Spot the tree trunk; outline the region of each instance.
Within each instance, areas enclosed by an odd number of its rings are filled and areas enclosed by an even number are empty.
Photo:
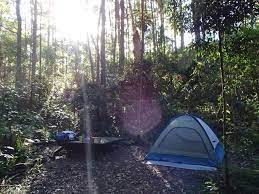
[[[229,187],[229,177],[228,160],[228,144],[226,134],[227,136],[226,121],[226,105],[225,88],[225,79],[224,62],[224,58],[222,48],[223,36],[223,34],[220,28],[219,31],[219,48],[220,60],[221,78],[222,93],[223,107],[223,127],[222,125],[223,131],[223,142],[225,150],[225,161],[224,159],[225,165],[225,183],[227,190]]]
[[[119,10],[118,0],[115,0],[115,18],[114,31],[114,35],[113,50],[113,64],[114,66],[116,62],[116,58],[117,42],[117,28],[119,24],[118,25]]]
[[[27,62],[29,58],[28,53],[27,55],[28,51],[28,47],[29,43],[28,45],[27,29],[27,21],[25,16],[24,23],[24,49],[26,64]],[[27,82],[26,76],[28,67],[26,66],[28,65],[25,65],[22,69],[23,79],[22,77],[23,81],[23,84],[27,85],[26,81]]]
[[[79,43],[78,42],[74,48],[74,63],[75,61],[74,66],[75,64],[74,69],[74,79],[77,86],[78,87],[80,87],[81,83],[80,65],[81,58],[80,57]]]
[[[153,48],[153,52],[154,58],[153,58],[155,61],[156,57],[156,41],[155,26],[156,26],[155,23],[154,12],[154,8],[153,1],[150,1],[151,12],[152,22],[152,34]]]
[[[129,16],[129,11],[127,6],[128,4],[127,1],[128,1],[130,0],[127,0],[126,2],[126,19],[127,25],[126,38],[127,36],[126,45],[127,50],[126,53],[126,60],[130,58],[129,53],[130,48],[130,44],[129,37],[130,37],[129,35],[130,31]]]
[[[199,10],[198,7],[199,9],[199,4],[198,0],[193,0],[192,5],[192,9],[193,21],[193,25],[195,37],[195,42],[198,44],[200,44],[201,39],[200,34],[200,15],[198,11]]]
[[[21,43],[22,31],[22,23],[20,11],[20,6],[21,0],[16,0],[16,8],[17,24],[17,40],[16,57],[16,70],[15,81],[15,85],[16,89],[20,95],[22,84],[22,72],[21,57],[22,53],[21,47],[22,47]]]
[[[102,85],[106,85],[106,67],[105,50],[105,24],[106,20],[105,13],[105,1],[107,0],[102,0],[101,11],[102,21],[101,38],[101,49],[100,53],[101,61],[100,59],[101,63],[101,83]]]
[[[101,3],[100,8],[98,20],[97,30],[96,45],[96,83],[99,84],[100,84],[100,52],[99,45],[100,39],[99,30],[101,18],[102,10],[102,5]],[[93,42],[94,44],[94,41]]]
[[[94,68],[94,64],[93,60],[90,46],[89,35],[87,35],[87,47],[89,60],[91,69],[91,74],[92,82],[96,81],[95,80]]]
[[[39,9],[41,10],[40,17],[40,29],[39,44],[39,79],[43,78],[42,77],[42,8]]]
[[[142,43],[141,50],[141,62],[143,62],[144,53],[145,51],[144,42],[145,26],[145,21],[144,12],[145,4],[144,0],[141,0],[141,31],[142,35],[141,33],[142,38],[140,39],[142,39],[141,42]]]
[[[4,62],[3,49],[3,45],[1,40],[0,42],[0,79],[1,81],[3,77],[2,73],[4,73],[3,68],[4,70]],[[0,14],[0,18],[1,20],[2,19],[3,11],[1,11]],[[2,25],[0,25],[0,35],[2,30]],[[3,22],[0,20],[0,24],[1,23]]]
[[[121,21],[120,35],[119,56],[119,64],[120,74],[123,74],[124,70],[125,57],[124,46],[124,23],[125,15],[124,4],[124,0],[121,0],[120,3],[121,17],[120,21]]]
[[[32,58],[31,75],[31,100],[33,100],[35,92],[36,73],[37,53],[37,0],[34,0],[33,11],[33,18],[32,35]]]
[[[184,47],[184,23],[183,25],[184,21],[184,20],[182,8],[182,0],[179,0],[180,15],[180,30],[181,44],[181,49],[185,48]]]
[[[160,19],[161,24],[160,29],[160,49],[164,50],[163,51],[164,56],[165,54],[165,40],[164,25],[164,4],[163,0],[160,0],[159,8],[160,10],[159,9]]]
[[[175,52],[177,52],[177,22],[175,17],[173,22],[174,34],[174,42]],[[175,4],[173,9],[174,11],[175,16],[177,12],[177,8]]]
[[[135,63],[140,63],[141,61],[142,47],[141,49],[142,44],[141,46],[140,36],[135,24],[131,3],[129,0],[129,6],[132,23],[133,37],[133,48],[134,46],[133,50],[134,58]]]

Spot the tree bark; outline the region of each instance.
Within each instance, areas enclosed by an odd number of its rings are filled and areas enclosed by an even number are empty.
[[[124,23],[125,15],[124,4],[124,0],[121,0],[120,3],[121,16],[120,21],[121,21],[120,25],[121,23],[120,32],[120,40],[119,57],[119,64],[120,74],[123,74],[124,70],[125,57],[124,44]]]
[[[91,69],[91,77],[93,83],[95,80],[94,65],[94,64],[93,60],[90,46],[89,35],[87,35],[87,47],[89,60]]]
[[[199,10],[198,7],[199,9],[199,4],[198,0],[193,0],[192,3],[192,9],[193,21],[193,25],[195,37],[195,42],[198,44],[200,44],[201,39],[200,32],[200,15],[198,11]]]
[[[40,9],[40,28],[39,26],[40,30],[39,29],[40,33],[39,31],[40,34],[39,39],[39,79],[43,78],[42,77],[42,6]]]
[[[126,12],[126,33],[125,31],[126,35],[126,38],[125,45],[126,43],[125,48],[126,48],[125,55],[125,62],[129,57],[129,12],[127,6],[127,1],[129,0],[126,0],[125,4],[126,6],[125,10]]]
[[[174,42],[175,52],[177,52],[177,22],[175,17],[173,22],[174,34]],[[175,16],[177,12],[177,8],[175,4],[173,8],[174,14]]]
[[[164,56],[165,54],[165,40],[164,25],[164,1],[162,0],[160,0],[159,8],[160,10],[159,9],[160,19],[161,24],[160,29],[160,49],[164,50],[163,51]]]
[[[144,0],[141,0],[141,31],[142,35],[141,33],[142,38],[141,43],[142,47],[141,45],[141,62],[143,62],[144,53],[145,51],[144,42],[145,26],[145,19],[144,12],[145,4]]]
[[[100,54],[99,43],[100,39],[99,30],[101,18],[102,10],[102,5],[101,3],[100,8],[98,20],[97,30],[98,34],[97,32],[96,43],[96,82],[99,86],[100,82]],[[93,42],[94,44],[94,41]]]
[[[4,63],[3,58],[4,60],[3,51],[3,45],[1,40],[0,42],[0,79],[1,81],[3,77],[2,74],[3,70],[2,69],[4,65]],[[1,10],[0,15],[0,20],[2,17],[3,13]],[[2,30],[2,25],[0,25],[0,34]],[[1,19],[0,22],[2,23]]]
[[[116,61],[116,57],[117,43],[117,30],[119,23],[118,24],[119,10],[118,0],[115,0],[115,6],[114,4],[115,8],[115,18],[114,31],[114,35],[113,50],[113,63],[115,66]]]
[[[154,58],[153,58],[155,61],[156,57],[156,41],[155,26],[156,26],[155,23],[154,12],[154,8],[153,1],[150,1],[151,12],[152,22],[152,34],[153,48],[153,52]]]
[[[182,0],[179,0],[180,15],[180,30],[181,44],[181,49],[185,48],[184,47],[184,23],[183,25],[184,21],[184,20],[182,8]]]
[[[129,6],[132,23],[133,37],[133,48],[134,46],[133,50],[134,58],[135,63],[140,63],[141,61],[141,54],[142,50],[141,45],[140,36],[135,24],[133,13],[132,7],[130,1],[129,2],[128,1],[129,5]]]
[[[228,144],[226,134],[227,136],[226,121],[226,105],[225,88],[225,77],[224,62],[224,58],[222,48],[223,43],[222,45],[223,37],[223,33],[220,28],[219,31],[219,40],[218,44],[220,57],[220,61],[221,77],[222,96],[223,104],[223,127],[222,125],[223,131],[223,142],[225,150],[225,161],[224,159],[225,167],[225,184],[228,191],[229,188],[229,176],[228,159]]]
[[[17,40],[16,57],[16,68],[15,81],[15,85],[16,89],[20,95],[22,84],[22,66],[21,62],[22,48],[21,42],[22,34],[22,23],[20,9],[21,0],[16,0],[16,7],[17,25]]]
[[[33,11],[33,15],[32,38],[32,58],[31,75],[31,100],[33,100],[35,93],[35,88],[36,76],[36,72],[37,54],[37,0],[34,0]]]
[[[101,57],[101,84],[105,86],[106,84],[106,67],[105,50],[105,24],[106,20],[105,13],[105,1],[107,0],[102,0],[102,6],[101,10],[102,22],[101,39],[101,49],[100,53]]]

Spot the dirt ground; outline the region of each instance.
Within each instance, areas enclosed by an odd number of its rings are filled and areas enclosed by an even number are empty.
[[[144,147],[119,145],[113,151],[99,156],[90,162],[84,158],[73,158],[59,157],[54,160],[51,160],[45,163],[40,167],[29,174],[16,189],[16,193],[48,194],[59,193],[65,193],[69,194],[76,193],[146,193],[200,193],[202,184],[206,178],[216,176],[208,172],[195,171],[189,170],[178,169],[170,167],[162,167],[146,165],[143,161],[146,152]]]

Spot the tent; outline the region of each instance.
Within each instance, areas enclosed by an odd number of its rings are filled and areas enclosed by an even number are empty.
[[[207,170],[212,171],[217,169],[222,163],[224,156],[224,150],[222,145],[217,137],[210,127],[201,119],[195,116],[189,115],[182,115],[171,120],[169,124],[163,131],[158,138],[145,158],[147,164],[152,164],[156,165],[169,166],[181,168],[199,170]]]

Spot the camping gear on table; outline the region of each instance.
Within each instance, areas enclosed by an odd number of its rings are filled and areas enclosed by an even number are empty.
[[[64,131],[57,133],[57,134],[55,138],[57,142],[73,141],[77,140],[77,138],[78,134],[72,131],[66,130],[68,131]]]
[[[189,115],[182,115],[171,120],[169,124],[163,131],[158,138],[145,158],[147,164],[167,166],[189,169],[198,170],[208,170],[212,171],[217,169],[222,164],[224,157],[224,150],[222,145],[217,137],[210,127],[201,119],[195,116]]]
[[[123,138],[111,137],[93,137],[89,139],[84,139],[82,143],[82,141],[68,141],[58,142],[58,143],[62,148],[66,150],[69,155],[77,154],[86,153],[88,147],[91,146],[91,151],[96,153],[100,153],[105,152],[112,151],[114,145],[124,140]]]
[[[72,131],[68,130],[57,133],[55,140],[56,138],[56,143],[61,147],[55,151],[54,155],[58,154],[61,150],[65,149],[69,155],[73,154],[84,153],[87,151],[87,147],[88,149],[91,145],[91,151],[94,152],[104,152],[112,150],[113,145],[124,140],[123,138],[111,137],[88,137],[85,133],[81,135]]]

